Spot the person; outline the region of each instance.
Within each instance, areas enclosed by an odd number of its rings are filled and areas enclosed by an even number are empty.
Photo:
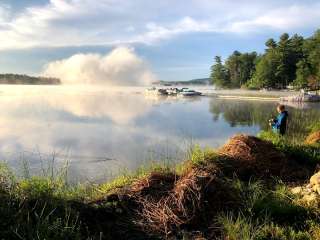
[[[282,135],[284,135],[286,132],[287,128],[288,116],[289,116],[287,111],[285,110],[285,106],[283,105],[279,105],[277,106],[278,116],[274,119],[270,119],[269,122],[270,125],[274,131]]]

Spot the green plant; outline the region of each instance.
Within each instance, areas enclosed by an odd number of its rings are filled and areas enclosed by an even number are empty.
[[[258,235],[259,235],[264,224],[258,224],[257,222],[253,222],[251,218],[248,218],[244,216],[240,213],[239,215],[235,216],[231,213],[224,213],[217,217],[217,223],[221,226],[222,230],[222,235],[224,239],[235,240],[252,240],[256,239]]]

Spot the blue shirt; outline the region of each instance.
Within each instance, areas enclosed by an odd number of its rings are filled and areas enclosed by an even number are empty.
[[[283,135],[284,134],[285,134],[287,126],[288,112],[286,111],[284,111],[282,112],[278,115],[274,121],[273,125],[272,123],[272,128],[278,132]]]

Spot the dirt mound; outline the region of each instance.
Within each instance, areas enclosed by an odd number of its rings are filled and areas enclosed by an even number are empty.
[[[313,133],[312,133],[306,138],[305,143],[308,144],[320,144],[320,131],[318,131]]]
[[[199,212],[203,210],[206,192],[208,188],[213,186],[217,179],[220,172],[216,167],[212,166],[211,167],[201,168],[194,168],[190,170],[178,179],[171,191],[164,195],[159,199],[151,198],[148,196],[137,198],[136,201],[141,205],[141,209],[138,213],[139,217],[139,225],[143,227],[147,231],[158,232],[166,235],[170,234],[173,230],[185,225],[190,224],[195,221],[200,216]]]
[[[236,135],[229,140],[219,151],[220,154],[225,157],[226,164],[228,163],[230,168],[232,172],[236,173],[240,177],[249,177],[253,175],[261,177],[274,176],[281,176],[284,172],[284,170],[287,164],[287,160],[286,156],[274,147],[270,142],[262,140],[258,138],[253,136],[241,135]]]

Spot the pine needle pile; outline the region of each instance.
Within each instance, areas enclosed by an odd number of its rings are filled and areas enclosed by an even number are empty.
[[[285,168],[287,164],[287,159],[285,154],[276,149],[270,142],[262,140],[258,138],[253,136],[241,135],[236,135],[229,140],[219,151],[220,154],[225,157],[229,164],[232,165],[232,172],[236,173],[239,177],[250,177],[253,175],[262,177],[275,176],[281,176],[284,172]]]

